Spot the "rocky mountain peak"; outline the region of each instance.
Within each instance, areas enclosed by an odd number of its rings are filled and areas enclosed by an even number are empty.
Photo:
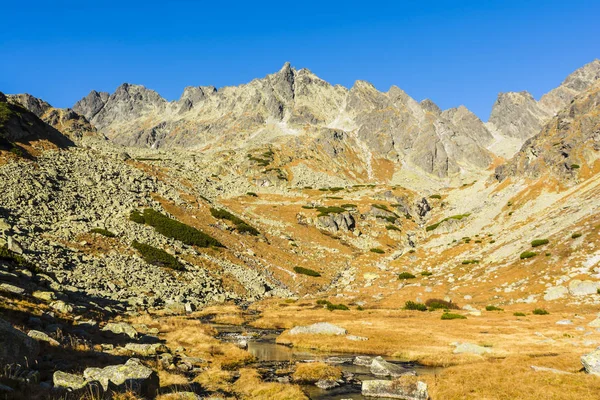
[[[8,95],[8,100],[12,102],[20,105],[36,115],[37,117],[41,117],[46,111],[52,107],[49,103],[46,102],[27,93],[22,94]]]
[[[431,112],[435,114],[440,114],[442,111],[439,106],[429,99],[425,99],[420,102],[421,107],[425,110],[429,112]]]
[[[109,93],[105,92],[99,92],[92,90],[88,95],[79,101],[73,106],[73,110],[90,120],[103,108],[109,97]]]
[[[596,59],[573,72],[564,80],[560,86],[544,95],[539,102],[546,108],[554,115],[569,104],[574,97],[591,87],[596,81],[600,80],[600,60]]]
[[[538,103],[529,92],[525,91],[519,92],[508,92],[499,94],[496,101],[493,106],[489,120],[489,123],[503,135],[524,140],[539,132],[543,124],[550,116],[547,110]]]

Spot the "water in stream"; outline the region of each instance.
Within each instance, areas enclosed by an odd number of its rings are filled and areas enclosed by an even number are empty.
[[[326,353],[303,350],[276,344],[275,340],[282,331],[266,330],[240,326],[211,324],[219,333],[219,338],[224,341],[239,341],[242,333],[251,334],[244,337],[247,342],[247,349],[257,360],[257,367],[274,371],[287,363],[302,361],[325,361],[333,356],[345,359],[352,359],[363,354],[335,353],[328,352]],[[360,380],[384,379],[388,378],[373,375],[368,366],[361,366],[355,365],[350,362],[337,364],[345,374],[353,374],[353,383],[348,383],[329,390],[321,389],[314,385],[302,385],[303,390],[313,400],[334,400],[351,399],[355,400],[368,398],[361,395]],[[411,363],[401,362],[392,358],[383,357],[388,361],[415,370],[420,375],[436,373],[436,369],[419,366]]]

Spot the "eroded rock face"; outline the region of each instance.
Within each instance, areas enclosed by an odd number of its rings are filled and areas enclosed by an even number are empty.
[[[36,340],[29,337],[24,333],[16,329],[9,323],[1,319],[0,320],[0,365],[33,363],[39,352],[39,346]]]
[[[334,233],[340,231],[346,232],[354,230],[355,226],[355,221],[352,215],[348,212],[342,212],[344,213],[331,214],[324,216],[317,217],[316,222],[317,228],[328,230]]]

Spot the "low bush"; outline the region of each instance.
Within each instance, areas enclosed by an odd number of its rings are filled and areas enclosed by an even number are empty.
[[[547,310],[539,308],[537,308],[533,310],[533,314],[536,315],[547,315],[550,313]]]
[[[582,235],[581,233],[575,232],[577,233],[573,233],[571,236],[572,239],[575,239],[581,237]]]
[[[321,299],[320,299],[316,301],[316,304],[321,305],[325,305],[329,303],[329,301]]]
[[[156,248],[152,246],[135,241],[132,242],[132,247],[138,251],[146,263],[158,266],[165,267],[177,270],[184,270],[184,266],[173,256],[161,249]]]
[[[168,217],[150,208],[144,209],[143,217],[146,224],[153,227],[158,232],[163,235],[180,241],[188,245],[194,245],[200,247],[224,247],[219,241],[205,233],[195,228]]]
[[[379,254],[383,254],[385,253],[384,250],[377,248],[371,248],[370,251],[371,252]]]
[[[404,309],[408,310],[427,311],[427,309],[428,309],[426,305],[421,303],[411,301],[407,301],[405,304],[405,305]]]
[[[317,211],[319,212],[318,217],[325,216],[327,216],[331,214],[336,214],[343,213],[347,211],[345,208],[336,206],[331,206],[329,207],[316,207]]]
[[[501,308],[497,307],[493,305],[489,305],[487,306],[486,307],[486,311],[505,311]]]
[[[401,229],[394,225],[390,224],[386,225],[386,227],[387,230],[397,231],[401,231]]]
[[[357,208],[357,205],[356,204],[348,203],[346,204],[342,204],[341,207],[346,209],[347,208]]]
[[[401,280],[414,279],[416,276],[414,274],[407,272],[403,272],[399,274],[398,275],[398,279]]]
[[[461,220],[471,215],[470,213],[465,213],[467,214],[461,214],[448,217],[442,220],[437,223],[430,225],[426,227],[426,231],[432,231],[436,229],[442,223],[452,219],[457,220]]]
[[[114,233],[106,229],[100,228],[95,228],[91,230],[90,229],[90,233],[94,233],[102,235],[106,237],[111,237],[111,238],[116,236]]]
[[[423,276],[429,276],[433,275],[433,273],[429,271],[422,271],[420,274]]]
[[[526,251],[520,254],[520,259],[526,259],[531,258],[536,256],[537,254],[536,252]]]
[[[247,192],[246,195],[253,197],[258,197],[258,195],[254,192]]]
[[[136,223],[141,224],[145,224],[145,220],[143,216],[139,211],[140,210],[134,210],[130,213],[129,220],[130,220]]]
[[[515,316],[520,317],[524,317],[527,315],[524,313],[520,312],[516,312],[512,314]]]
[[[467,319],[467,317],[463,315],[454,313],[449,313],[445,312],[447,313],[442,314],[441,319],[444,320],[463,319]]]
[[[294,271],[299,274],[306,275],[314,277],[320,277],[321,275],[320,273],[311,269],[306,268],[298,266],[296,266],[295,268],[294,266]]]
[[[571,169],[579,169],[580,167],[580,165],[576,164],[571,164]]]
[[[326,306],[327,310],[331,311],[338,310],[342,310],[346,311],[350,309],[345,305],[343,304],[338,304],[328,303]]]
[[[436,199],[440,199],[442,198],[441,195],[437,194],[432,194],[434,195],[430,195],[429,198]]]
[[[442,300],[443,299],[438,299],[432,298],[434,299],[428,299],[425,303],[425,304],[431,311],[439,309],[457,310],[460,309],[458,305],[450,301]]]
[[[536,239],[532,241],[531,244],[532,247],[538,247],[549,243],[549,240],[547,239]]]
[[[478,264],[479,262],[479,260],[463,260],[462,263],[463,265],[474,264]]]
[[[386,211],[391,212],[387,206],[382,204],[372,204],[372,207],[382,210]]]
[[[255,228],[251,226],[241,219],[228,211],[223,209],[210,208],[210,212],[212,216],[218,219],[222,219],[231,221],[235,225],[236,229],[239,233],[247,233],[251,235],[255,236],[259,235],[259,231]]]

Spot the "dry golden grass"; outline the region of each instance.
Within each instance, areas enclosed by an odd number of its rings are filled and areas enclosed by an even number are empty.
[[[531,365],[544,365],[544,360],[522,356],[520,357],[510,357],[503,360],[489,360],[485,362],[475,364],[456,366],[445,369],[437,376],[426,376],[420,377],[429,384],[429,393],[432,399],[437,400],[471,399],[475,400],[569,400],[596,399],[600,390],[600,381],[597,377],[581,373],[566,375],[555,374],[550,372],[536,372],[531,369]]]
[[[176,386],[185,386],[189,385],[189,381],[185,376],[178,374],[173,373],[165,370],[159,369],[158,372],[160,384],[161,387]]]
[[[269,382],[269,383],[262,382],[257,371],[252,369],[241,369],[239,379],[233,385],[233,389],[241,400],[309,400],[298,386],[294,385]]]
[[[210,368],[200,373],[193,381],[201,385],[203,389],[212,392],[220,391],[225,392],[231,392],[231,383],[233,379],[231,372],[221,370],[216,368]]]
[[[297,365],[297,368],[293,375],[294,381],[312,383],[321,380],[337,380],[341,378],[342,372],[340,368],[320,362],[315,362],[313,363],[301,363]]]

